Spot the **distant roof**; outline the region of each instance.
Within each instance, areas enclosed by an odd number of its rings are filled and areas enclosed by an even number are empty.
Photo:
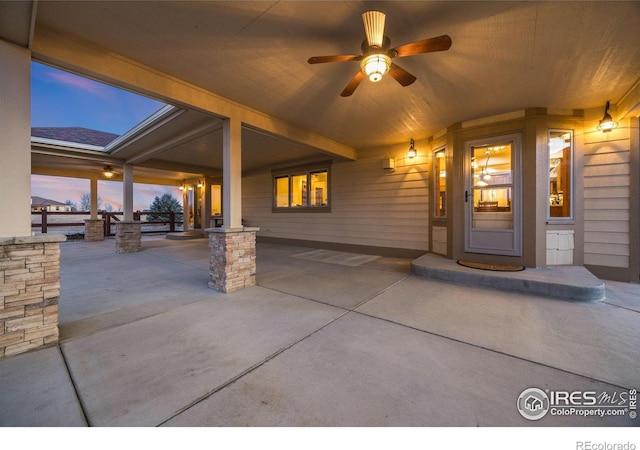
[[[117,134],[105,132],[79,127],[35,127],[31,129],[31,136],[68,142],[92,145],[101,147],[105,147],[111,142],[119,136]]]
[[[46,206],[64,206],[67,204],[37,196],[31,196],[31,204],[33,205]]]

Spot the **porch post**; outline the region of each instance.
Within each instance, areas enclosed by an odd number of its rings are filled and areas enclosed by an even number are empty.
[[[130,222],[134,220],[133,211],[133,166],[130,164],[123,164],[123,200],[124,216],[123,220],[126,222]]]
[[[90,194],[91,198],[90,213],[90,219],[85,220],[85,232],[84,241],[100,241],[104,240],[104,224],[103,220],[98,218],[98,182],[97,177],[92,177],[90,180]]]
[[[0,137],[0,197],[0,237],[31,236],[30,191],[31,158],[30,145],[31,132],[30,125],[30,69],[31,55],[29,51],[0,39],[0,81]]]
[[[96,177],[90,178],[90,187],[91,203],[90,207],[91,219],[97,219],[98,207],[98,181]]]
[[[241,121],[237,118],[228,118],[223,123],[223,227],[206,229],[209,234],[210,276],[209,287],[225,292],[231,292],[239,290],[245,287],[255,285],[256,261],[256,250],[255,245],[257,228],[244,228],[242,222],[242,195],[241,190],[242,178],[241,155]]]
[[[241,152],[241,121],[236,118],[224,119],[223,129],[223,228],[235,229],[242,227],[242,198],[241,185],[242,181]]]
[[[123,198],[124,216],[122,221],[116,223],[116,249],[117,253],[127,253],[136,252],[141,250],[141,225],[140,221],[134,221],[133,206],[133,165],[129,164],[123,164]]]
[[[32,237],[30,210],[30,176],[31,172],[30,125],[30,100],[31,54],[29,50],[0,39],[0,112],[0,318],[0,359],[57,342],[59,337],[58,322],[58,305],[60,294],[60,250],[59,243],[67,239],[63,235],[47,234]]]

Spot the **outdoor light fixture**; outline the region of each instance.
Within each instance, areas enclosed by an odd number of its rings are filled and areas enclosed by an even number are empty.
[[[388,73],[391,63],[391,59],[385,54],[381,53],[377,53],[366,56],[361,63],[361,69],[371,82],[377,82],[381,80],[384,74]]]
[[[103,167],[103,173],[104,177],[109,179],[113,177],[115,173],[112,167],[108,165]]]
[[[613,120],[613,119],[609,112],[610,107],[610,103],[611,102],[607,101],[605,106],[604,115],[597,128],[599,130],[603,132],[610,132],[613,128],[617,127],[617,122]]]
[[[414,140],[412,137],[410,141],[410,146],[406,156],[408,157],[406,158],[412,159],[416,157],[417,156],[417,152],[414,146]]]

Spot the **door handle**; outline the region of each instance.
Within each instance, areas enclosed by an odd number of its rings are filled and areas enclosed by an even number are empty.
[[[469,202],[468,201],[468,197],[469,195],[468,190],[465,190],[465,203]]]

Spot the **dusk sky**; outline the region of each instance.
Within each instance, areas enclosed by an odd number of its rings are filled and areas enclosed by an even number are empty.
[[[41,64],[33,62],[32,66],[31,127],[80,127],[122,135],[164,106],[164,103]],[[89,180],[35,175],[31,176],[31,195],[38,196],[62,202],[69,200],[79,205],[81,196],[90,191]],[[134,210],[146,210],[156,197],[166,193],[171,193],[181,201],[181,194],[177,187],[134,184]],[[116,209],[122,204],[122,184],[118,182],[100,181],[98,185],[98,193],[103,203],[101,207],[108,203]]]

